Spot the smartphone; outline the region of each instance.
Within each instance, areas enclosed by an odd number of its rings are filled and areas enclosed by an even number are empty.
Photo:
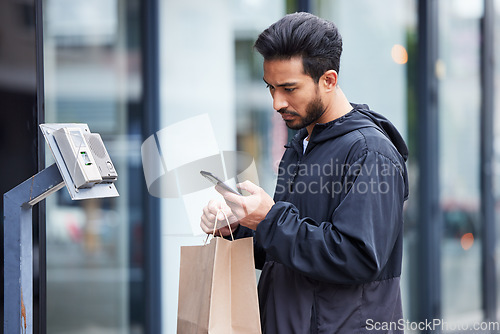
[[[241,196],[241,194],[236,190],[232,188],[226,184],[219,178],[210,172],[205,171],[201,170],[203,171],[200,171],[200,174],[206,178],[215,185],[219,185],[220,186],[226,190]]]

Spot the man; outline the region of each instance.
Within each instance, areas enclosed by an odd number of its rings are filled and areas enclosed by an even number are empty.
[[[367,333],[376,322],[392,326],[391,333],[403,332],[395,325],[402,317],[400,288],[403,230],[403,204],[409,194],[406,168],[407,148],[401,136],[391,123],[381,115],[369,111],[368,106],[350,104],[338,84],[339,65],[343,42],[334,24],[307,13],[295,13],[284,17],[264,31],[257,39],[254,47],[264,56],[264,79],[273,98],[273,106],[289,128],[299,130],[287,147],[280,164],[274,200],[259,187],[247,181],[238,186],[249,192],[250,196],[239,196],[217,187],[227,203],[210,202],[204,209],[200,227],[211,234],[218,208],[229,214],[236,237],[254,236],[256,266],[262,270],[258,288],[263,333],[270,334],[313,333]],[[221,231],[226,236],[230,232],[225,226]]]

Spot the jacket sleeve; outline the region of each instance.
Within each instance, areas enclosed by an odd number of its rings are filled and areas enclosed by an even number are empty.
[[[312,278],[332,283],[353,284],[374,281],[380,274],[392,253],[402,226],[402,210],[407,188],[405,169],[379,153],[368,151],[349,168],[343,179],[343,191],[340,203],[333,213],[329,221],[317,222],[307,217],[301,218],[297,208],[289,202],[277,202],[257,228],[255,238],[272,258],[281,263]]]

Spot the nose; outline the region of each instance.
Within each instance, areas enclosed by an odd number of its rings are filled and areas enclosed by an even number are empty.
[[[280,111],[278,110],[283,109],[288,107],[288,103],[286,99],[278,92],[275,92],[273,96],[273,107],[276,111]]]

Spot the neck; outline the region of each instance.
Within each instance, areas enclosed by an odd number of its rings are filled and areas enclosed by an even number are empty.
[[[334,93],[334,96],[331,97],[325,105],[326,110],[320,118],[313,124],[307,126],[308,136],[309,138],[311,134],[315,125],[318,124],[328,123],[341,117],[348,113],[353,109],[347,98],[341,89],[337,86]]]

